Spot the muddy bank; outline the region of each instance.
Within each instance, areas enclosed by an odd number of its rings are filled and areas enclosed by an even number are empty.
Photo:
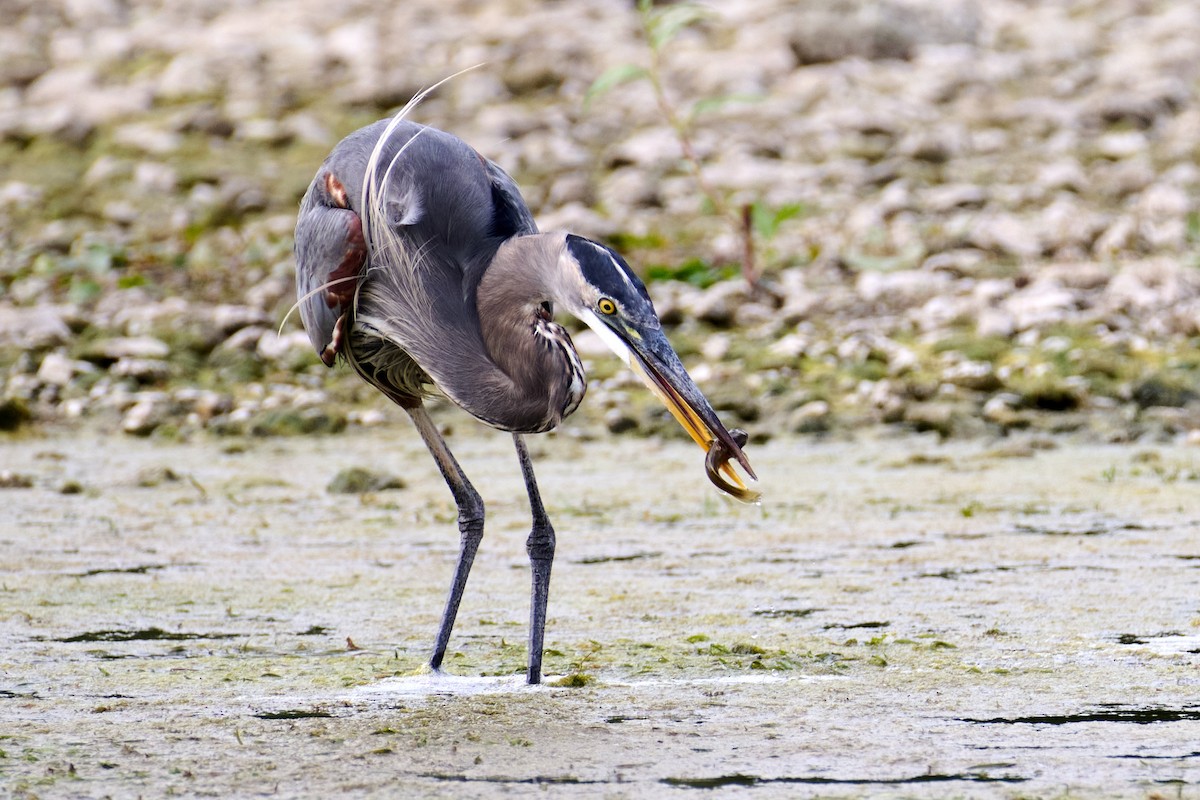
[[[489,525],[442,677],[422,672],[457,545],[451,500],[413,434],[398,424],[368,435],[257,441],[201,439],[187,445],[81,435],[6,442],[3,465],[18,486],[0,491],[0,633],[3,785],[15,797],[218,795],[496,796],[536,791],[588,797],[627,797],[737,786],[758,796],[1196,796],[1200,791],[1200,609],[1195,591],[1200,554],[1200,453],[1195,448],[1096,446],[1037,440],[945,444],[917,436],[832,442],[777,440],[751,451],[766,494],[761,508],[728,505],[707,486],[694,446],[617,438],[586,443],[562,436],[537,439],[534,453],[559,540],[547,635],[546,672],[577,686],[522,686],[528,571],[522,547],[528,523],[511,446],[506,436],[456,437],[453,445],[488,503]],[[402,476],[407,487],[351,496],[326,491],[338,471],[358,465]]]

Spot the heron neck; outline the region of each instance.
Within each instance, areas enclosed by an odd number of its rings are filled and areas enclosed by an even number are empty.
[[[583,378],[573,346],[566,331],[551,321],[543,306],[566,296],[564,289],[565,275],[559,263],[565,246],[565,235],[552,233],[515,237],[504,242],[484,273],[477,290],[476,301],[482,337],[492,360],[513,382],[500,405],[513,410],[514,417],[540,416],[542,423],[537,429],[549,430],[574,408],[583,393]]]
[[[507,240],[500,246],[480,281],[477,302],[482,322],[504,319],[514,323],[517,318],[528,319],[528,314],[545,301],[556,302],[563,294],[564,274],[559,262],[565,247],[565,235],[560,233],[548,233],[514,237]]]

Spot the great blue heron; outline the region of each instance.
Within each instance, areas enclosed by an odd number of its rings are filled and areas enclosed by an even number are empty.
[[[302,201],[295,237],[299,306],[311,342],[327,366],[341,355],[365,380],[407,411],[446,480],[458,508],[460,552],[429,665],[440,669],[471,565],[482,537],[485,507],[421,403],[432,386],[483,423],[512,433],[532,510],[532,529],[527,541],[532,580],[527,681],[540,683],[544,630],[555,535],[542,503],[523,434],[550,431],[578,407],[586,388],[584,371],[567,331],[552,320],[556,306],[579,318],[640,375],[694,439],[709,452],[705,463],[710,479],[724,491],[744,501],[756,498],[729,463],[734,458],[751,478],[756,477],[742,449],[746,435],[728,431],[687,373],[665,336],[644,285],[618,254],[604,245],[567,233],[540,233],[514,181],[500,168],[453,135],[405,120],[402,113],[353,132],[338,144],[322,164]]]

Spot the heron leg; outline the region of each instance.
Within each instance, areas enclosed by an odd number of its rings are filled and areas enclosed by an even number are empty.
[[[550,577],[555,550],[555,533],[543,506],[532,467],[531,459],[523,437],[514,433],[513,437],[530,501],[532,516],[532,529],[527,541],[526,549],[530,559],[532,579],[527,680],[528,684],[540,684],[544,643],[544,631],[547,613]]]
[[[484,505],[480,496],[469,481],[423,405],[417,405],[406,410],[436,462],[453,496],[458,509],[458,522],[460,534],[460,551],[446,604],[439,627],[430,663],[431,669],[440,670],[471,567],[483,535]]]

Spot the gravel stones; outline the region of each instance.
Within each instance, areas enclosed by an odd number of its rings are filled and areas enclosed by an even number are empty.
[[[12,346],[22,349],[42,349],[64,344],[70,340],[72,335],[61,308],[48,305],[38,305],[22,308],[0,303],[0,346]]]
[[[754,203],[761,282],[753,286],[736,273],[742,246],[737,224],[712,214],[647,82],[631,82],[583,102],[591,83],[611,66],[649,64],[634,11],[593,0],[567,4],[442,2],[424,0],[381,6],[215,0],[199,5],[74,0],[18,5],[0,33],[0,147],[10,148],[0,180],[0,397],[40,419],[110,414],[133,431],[326,429],[379,414],[373,407],[317,420],[305,393],[324,386],[338,402],[367,403],[347,375],[319,368],[304,335],[282,320],[293,300],[290,233],[299,196],[332,142],[458,68],[487,63],[437,89],[416,116],[456,132],[515,175],[542,225],[610,240],[644,276],[677,275],[648,281],[661,317],[689,364],[756,433],[778,428],[819,431],[859,417],[960,433],[982,418],[1004,430],[1041,409],[1061,404],[1142,421],[1152,409],[1183,408],[1172,428],[1182,430],[1197,399],[1153,387],[1196,383],[1195,337],[1200,336],[1200,173],[1194,154],[1200,135],[1200,7],[1183,0],[1052,3],[909,0],[732,0],[669,43],[660,62],[667,95],[691,122],[690,141],[708,187],[733,209]],[[589,392],[597,425],[653,430],[658,417],[616,411],[625,386],[600,368]]]

